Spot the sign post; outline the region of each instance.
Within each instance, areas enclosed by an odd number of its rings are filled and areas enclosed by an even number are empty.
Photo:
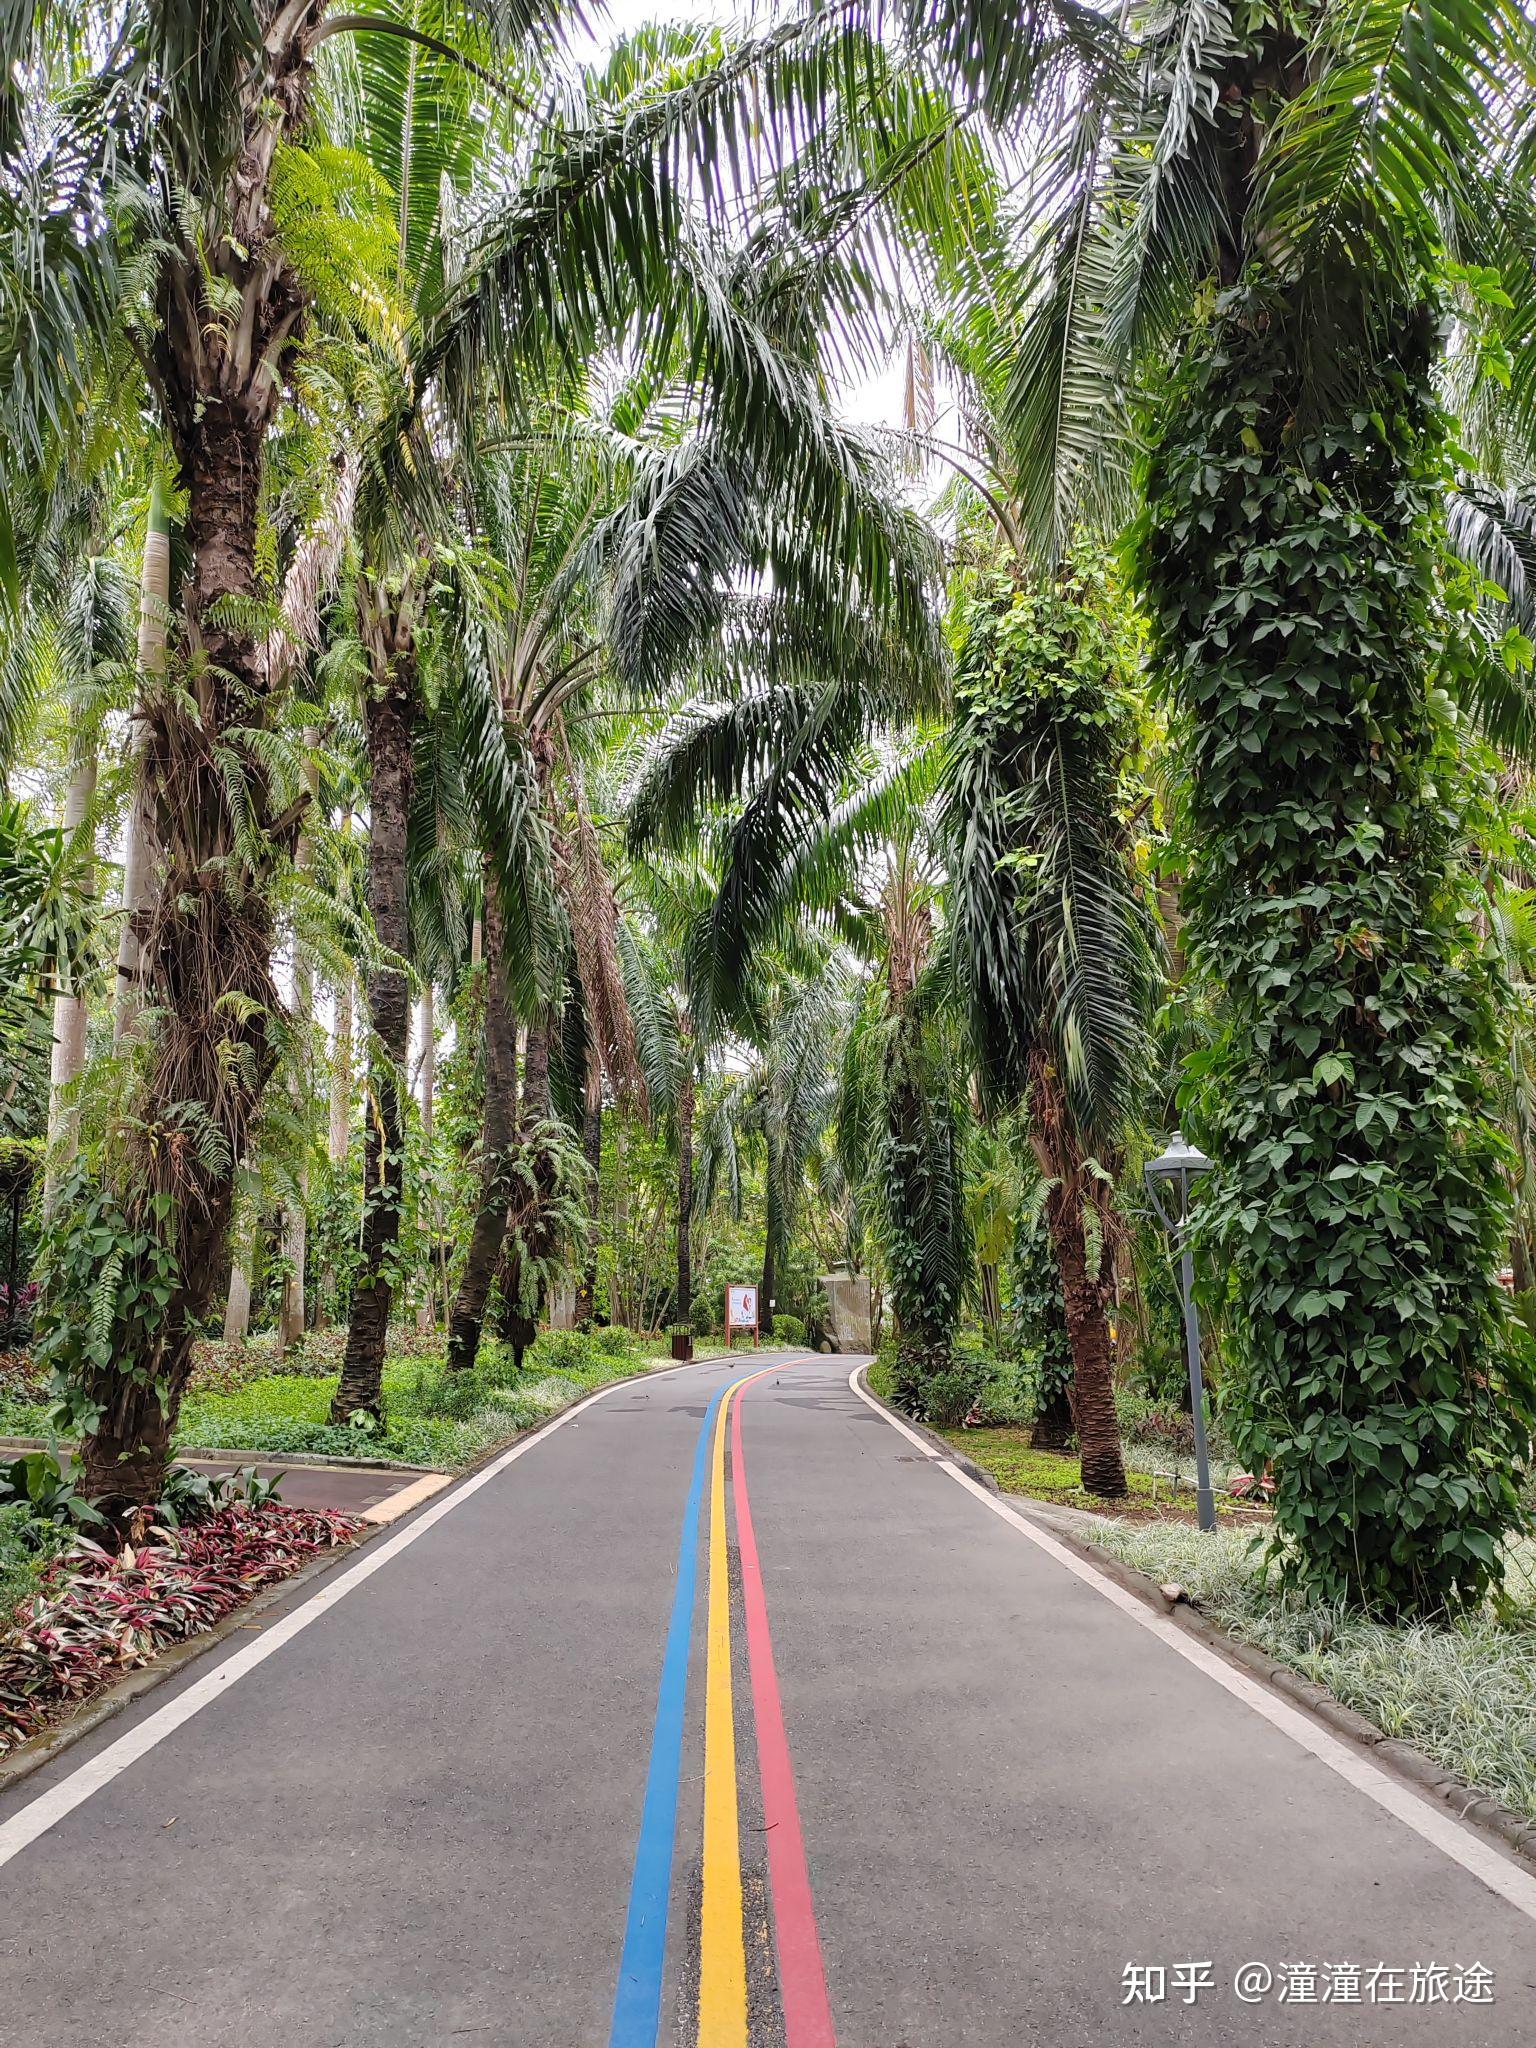
[[[729,1350],[735,1333],[739,1329],[752,1329],[754,1348],[758,1348],[759,1316],[757,1287],[749,1284],[726,1287],[726,1337]]]

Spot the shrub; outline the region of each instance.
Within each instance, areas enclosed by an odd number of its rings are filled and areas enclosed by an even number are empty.
[[[892,1398],[897,1406],[938,1428],[953,1428],[963,1423],[992,1380],[992,1362],[979,1348],[930,1346],[908,1337],[898,1342],[890,1381]]]
[[[25,1503],[14,1502],[0,1509],[0,1632],[2,1636],[17,1605],[37,1593],[51,1561],[69,1539],[62,1525],[36,1518]]]
[[[632,1358],[636,1348],[633,1333],[621,1324],[594,1328],[586,1339],[592,1353],[605,1358]]]
[[[537,1343],[537,1362],[543,1369],[559,1372],[579,1371],[587,1364],[594,1351],[602,1353],[593,1340],[598,1333],[585,1334],[572,1329],[546,1331]]]
[[[74,1527],[103,1524],[103,1515],[77,1492],[72,1479],[51,1452],[37,1449],[0,1464],[0,1507],[19,1503],[34,1520]]]
[[[1169,1402],[1149,1399],[1122,1390],[1117,1396],[1117,1407],[1122,1435],[1135,1442],[1164,1447],[1186,1454],[1193,1454],[1195,1446],[1194,1424],[1192,1415]]]
[[[947,1369],[931,1374],[924,1385],[925,1419],[938,1428],[955,1428],[960,1426],[975,1406],[979,1383],[973,1372],[963,1365],[957,1364]]]
[[[774,1343],[792,1347],[802,1347],[806,1341],[806,1325],[801,1319],[791,1314],[780,1313],[775,1316],[774,1327]]]

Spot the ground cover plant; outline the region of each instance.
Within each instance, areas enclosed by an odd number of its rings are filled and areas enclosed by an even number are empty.
[[[341,1514],[286,1507],[275,1501],[232,1500],[189,1527],[155,1526],[145,1538],[114,1552],[84,1537],[53,1556],[31,1580],[0,1633],[0,1755],[173,1644],[203,1631],[262,1591],[355,1536],[359,1523]]]
[[[1182,1526],[1155,1526],[1104,1517],[1093,1540],[1161,1583],[1177,1581],[1200,1608],[1222,1627],[1313,1680],[1394,1737],[1410,1742],[1440,1763],[1536,1821],[1536,1544],[1521,1538],[1509,1552],[1505,1595],[1456,1618],[1395,1624],[1285,1590],[1260,1541],[1240,1530],[1221,1530],[1211,1537]]]

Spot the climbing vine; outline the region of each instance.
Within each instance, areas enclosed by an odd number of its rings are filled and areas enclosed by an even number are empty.
[[[1139,561],[1161,674],[1181,720],[1188,772],[1186,905],[1195,962],[1226,996],[1224,1031],[1196,1066],[1191,1118],[1219,1165],[1212,1230],[1229,1263],[1240,1365],[1226,1417],[1242,1458],[1273,1471],[1284,1568],[1309,1594],[1411,1612],[1466,1605],[1500,1577],[1500,1543],[1518,1525],[1533,1424],[1533,1379],[1494,1280],[1507,1239],[1506,1147],[1493,1119],[1489,1069],[1499,1052],[1492,976],[1478,936],[1464,854],[1467,785],[1445,687],[1463,657],[1456,624],[1437,603],[1440,529],[1435,504],[1448,476],[1446,427],[1428,387],[1431,314],[1405,308],[1390,348],[1352,362],[1318,418],[1300,385],[1301,352],[1283,291],[1260,281],[1223,294],[1169,393],[1149,470]]]

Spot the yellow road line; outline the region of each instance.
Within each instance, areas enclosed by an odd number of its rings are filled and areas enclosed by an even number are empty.
[[[747,2015],[741,1862],[731,1662],[730,1601],[725,1499],[726,1414],[745,1380],[732,1389],[718,1411],[711,1472],[701,1931],[698,2048],[747,2048]]]

